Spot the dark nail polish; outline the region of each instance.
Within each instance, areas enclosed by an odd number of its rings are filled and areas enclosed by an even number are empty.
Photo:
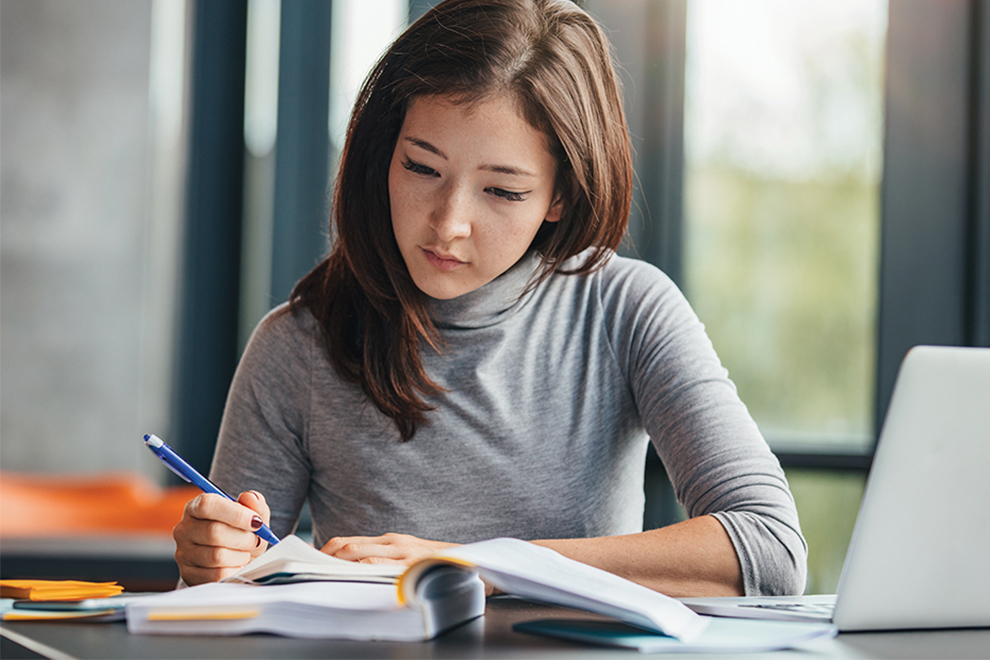
[[[256,548],[260,546],[261,542],[261,537],[256,536]]]
[[[263,524],[263,520],[258,516],[253,516],[251,523],[252,530],[256,530],[260,529]]]

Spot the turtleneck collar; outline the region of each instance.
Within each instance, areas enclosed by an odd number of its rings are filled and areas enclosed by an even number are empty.
[[[506,272],[478,289],[449,300],[429,299],[431,317],[438,329],[469,328],[479,328],[493,325],[503,320],[524,304],[525,300],[532,296],[532,291],[523,294],[540,265],[541,258],[532,250],[524,256]]]

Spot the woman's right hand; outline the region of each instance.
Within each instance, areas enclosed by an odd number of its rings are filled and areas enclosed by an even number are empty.
[[[188,585],[219,581],[235,573],[266,550],[268,544],[253,532],[263,523],[268,524],[270,517],[270,511],[263,496],[255,491],[247,491],[239,495],[237,503],[218,495],[204,493],[186,503],[182,518],[173,529],[173,537],[176,543],[175,560],[178,565],[182,580]]]

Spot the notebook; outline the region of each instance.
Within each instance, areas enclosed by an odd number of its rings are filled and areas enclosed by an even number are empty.
[[[693,610],[708,615],[810,621],[832,621],[840,631],[980,627],[990,627],[990,511],[990,348],[971,348],[918,346],[909,351],[900,368],[835,596],[698,598],[681,599]]]

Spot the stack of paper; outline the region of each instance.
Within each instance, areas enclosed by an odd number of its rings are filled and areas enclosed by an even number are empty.
[[[261,586],[241,583],[210,583],[148,597],[127,605],[126,615],[129,632],[143,634],[192,634],[233,635],[262,632],[296,637],[414,641],[430,639],[448,628],[481,615],[485,605],[483,583],[472,574],[455,569],[431,573],[424,582],[425,587],[416,603],[399,605],[395,584],[320,581]]]
[[[0,581],[0,597],[6,598],[25,599],[35,601],[71,601],[114,596],[123,592],[123,587],[114,582],[97,583],[93,582],[66,580],[61,581],[43,580],[27,580],[9,579]]]

